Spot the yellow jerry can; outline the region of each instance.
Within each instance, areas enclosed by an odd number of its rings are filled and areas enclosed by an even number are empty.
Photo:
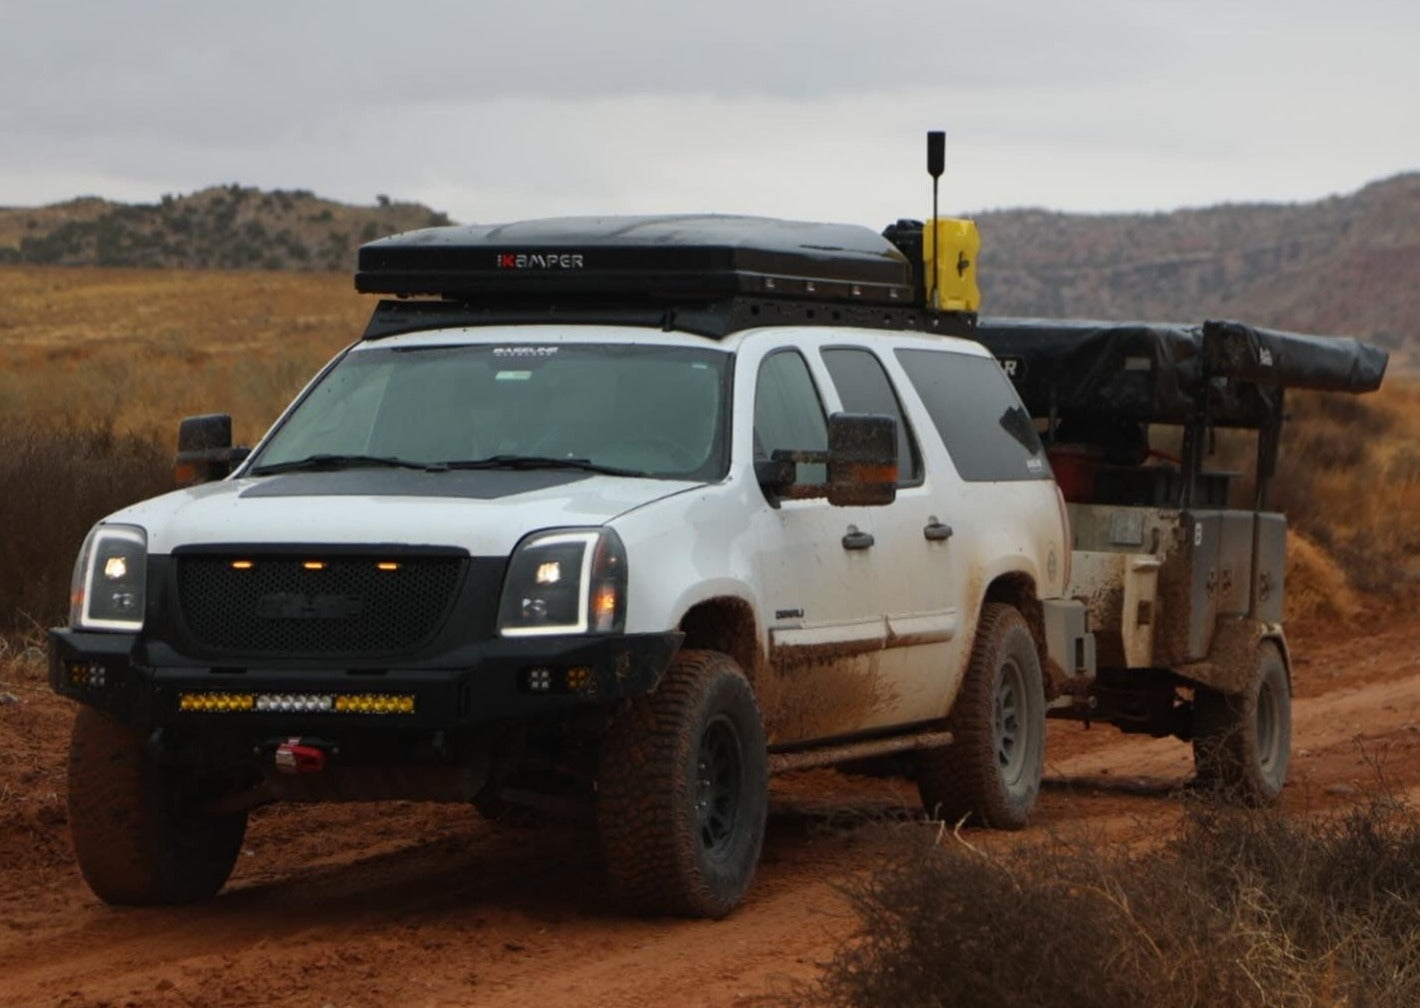
[[[928,306],[936,310],[978,312],[980,303],[980,294],[976,279],[977,258],[980,246],[980,236],[975,222],[967,219],[937,218],[924,227],[923,244],[924,272],[928,294]],[[941,253],[934,255],[934,251],[939,248]]]

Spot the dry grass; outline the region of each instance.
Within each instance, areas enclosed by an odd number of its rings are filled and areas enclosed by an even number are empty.
[[[1411,596],[1420,586],[1420,457],[1420,383],[1393,377],[1374,395],[1358,397],[1299,393],[1288,397],[1289,414],[1272,502],[1286,512],[1295,528],[1336,560],[1354,588],[1385,596]]]
[[[1287,537],[1285,619],[1289,625],[1325,621],[1333,625],[1346,625],[1359,616],[1363,609],[1361,598],[1351,585],[1345,573],[1331,556],[1301,533],[1289,529]]]
[[[213,411],[233,413],[236,436],[249,443],[265,429],[310,375],[339,349],[359,337],[373,302],[354,293],[349,274],[103,269],[0,266],[0,302],[6,306],[0,321],[0,419],[103,426],[118,432],[136,432],[171,443],[181,416]]]
[[[1175,835],[1144,851],[1093,842],[1084,836],[1058,836],[998,853],[984,851],[946,830],[931,840],[918,828],[898,826],[898,851],[871,877],[847,890],[860,923],[852,941],[830,962],[820,980],[765,1004],[910,1008],[1017,1005],[1104,1008],[1113,1006],[1296,1005],[1410,1006],[1420,1002],[1420,826],[1404,806],[1382,797],[1349,813],[1318,819],[1289,819],[1280,814],[1198,804],[1191,809]]]
[[[73,556],[91,523],[121,506],[170,489],[177,423],[185,414],[232,412],[237,440],[252,444],[322,362],[359,335],[372,303],[354,293],[348,275],[0,267],[0,458],[0,520],[12,533],[0,540],[0,633],[63,620]]]

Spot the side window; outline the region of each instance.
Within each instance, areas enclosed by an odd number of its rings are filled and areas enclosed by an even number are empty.
[[[824,362],[831,376],[845,410],[849,412],[892,416],[896,420],[899,469],[898,482],[900,486],[920,482],[922,471],[920,454],[889,378],[877,358],[868,350],[849,348],[834,348],[822,351]]]
[[[795,351],[779,351],[765,358],[760,366],[756,384],[754,422],[755,457],[768,459],[777,450],[827,450],[827,426],[823,407],[804,359]],[[798,483],[819,483],[827,481],[826,467],[820,464],[798,466]]]
[[[928,411],[961,477],[970,481],[1010,481],[1048,478],[1051,474],[1035,426],[997,362],[992,358],[935,350],[898,349],[895,353]]]

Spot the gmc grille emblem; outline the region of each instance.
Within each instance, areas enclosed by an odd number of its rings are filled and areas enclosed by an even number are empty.
[[[336,620],[357,618],[363,611],[363,599],[358,596],[327,594],[308,595],[297,593],[275,593],[262,596],[257,603],[257,615],[262,618],[273,619],[315,619]]]

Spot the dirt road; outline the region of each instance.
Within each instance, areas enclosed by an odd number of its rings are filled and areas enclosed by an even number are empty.
[[[904,784],[819,771],[777,780],[763,866],[746,905],[725,922],[625,920],[604,904],[592,838],[575,831],[505,827],[482,822],[471,809],[404,804],[267,810],[255,816],[234,878],[219,899],[180,909],[120,910],[102,905],[88,892],[72,863],[63,811],[63,759],[71,711],[44,689],[39,661],[11,660],[0,666],[0,995],[4,1006],[512,1006],[734,1006],[811,975],[852,930],[854,922],[836,886],[871,867],[884,850],[881,831],[861,828],[875,816],[907,816],[916,794]],[[1295,753],[1285,804],[1299,813],[1353,802],[1383,776],[1397,791],[1420,793],[1420,621],[1374,617],[1367,631],[1339,639],[1296,635]],[[972,834],[988,843],[1016,843],[1053,829],[1082,828],[1110,843],[1155,835],[1180,813],[1176,792],[1191,770],[1187,745],[1052,722],[1045,794],[1034,826],[1022,834]]]

